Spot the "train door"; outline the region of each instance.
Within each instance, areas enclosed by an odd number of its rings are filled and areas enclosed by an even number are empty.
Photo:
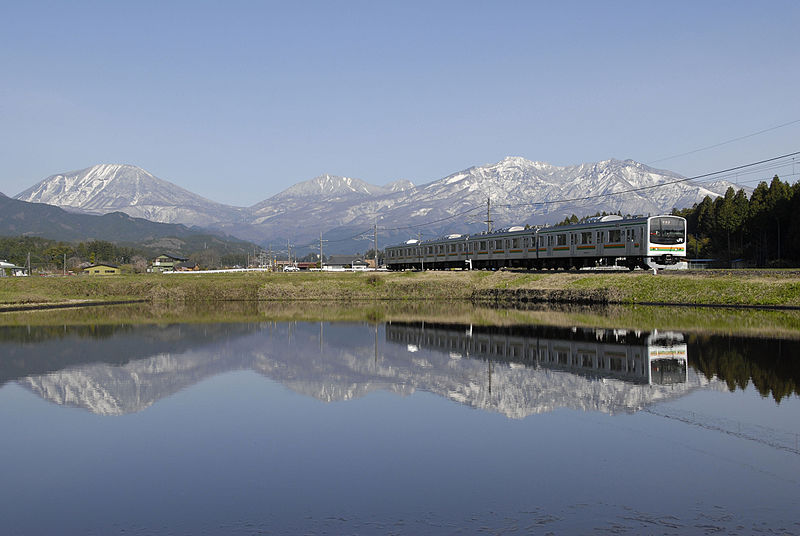
[[[635,230],[632,226],[628,226],[623,230],[625,245],[625,250],[626,256],[631,256],[637,253],[635,246]]]

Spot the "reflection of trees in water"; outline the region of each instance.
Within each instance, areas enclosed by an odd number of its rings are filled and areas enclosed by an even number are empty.
[[[82,338],[105,339],[130,331],[133,326],[127,325],[85,325],[83,326],[36,326],[32,327],[24,326],[0,326],[0,343],[31,343],[68,338]]]
[[[746,389],[750,381],[763,397],[772,396],[776,402],[792,395],[800,395],[800,362],[797,357],[800,353],[800,342],[792,340],[770,339],[751,339],[735,337],[711,336],[696,336],[689,337],[689,361],[691,366],[701,372],[708,378],[717,377],[726,382],[730,390]]]

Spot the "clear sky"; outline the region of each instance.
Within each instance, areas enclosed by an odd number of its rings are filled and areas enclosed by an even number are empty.
[[[474,165],[496,162],[508,154],[563,165],[617,158],[651,162],[800,119],[800,3],[796,1],[593,1],[589,2],[481,1],[307,1],[257,2],[147,1],[47,2],[0,0],[0,191],[12,196],[49,175],[105,163],[130,163],[215,201],[248,206],[322,172],[355,177],[380,185],[403,177],[422,184]],[[800,122],[737,142],[653,164],[689,176],[800,150]]]

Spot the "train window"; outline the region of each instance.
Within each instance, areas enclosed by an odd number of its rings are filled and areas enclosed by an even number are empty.
[[[590,232],[582,232],[580,236],[580,243],[583,244],[592,244],[592,233]]]
[[[512,247],[517,248],[519,247],[519,238],[514,238],[512,241]]]
[[[560,234],[558,235],[557,236],[557,245],[562,246],[567,244],[566,234]]]
[[[596,232],[596,242],[599,243],[597,244],[602,243],[603,233],[601,232]]]
[[[570,235],[570,244],[573,245],[576,243],[576,234],[572,233]]]
[[[495,243],[495,248],[499,250],[502,249],[502,240],[496,240]]]
[[[616,229],[608,231],[608,241],[611,242],[617,242],[621,241],[621,232],[619,229]]]
[[[480,248],[483,252],[484,251],[487,249],[487,245],[486,241],[481,241],[480,244]]]
[[[438,254],[443,254],[444,252],[444,247],[443,245],[439,245],[438,248]]]
[[[449,252],[452,253],[454,253],[456,251],[456,247],[455,244],[450,244],[449,248]]]

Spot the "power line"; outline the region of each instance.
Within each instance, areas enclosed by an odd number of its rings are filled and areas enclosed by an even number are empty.
[[[675,180],[652,185],[633,188],[625,190],[569,199],[565,199],[530,203],[526,203],[499,205],[506,208],[529,206],[541,206],[545,205],[589,200],[658,188],[675,184],[721,175],[790,157],[800,155],[800,151],[797,152],[734,167],[723,170]]]
[[[686,152],[662,158],[648,162],[647,165],[648,165],[672,159],[697,153],[703,151],[715,148],[731,143],[752,137],[797,123],[800,123],[800,118],[792,121],[768,128],[749,134],[735,138],[712,145],[700,148]]]
[[[584,201],[659,188],[680,183],[699,180],[753,168],[767,164],[771,164],[755,170],[748,171],[747,174],[758,171],[766,171],[789,165],[776,165],[775,162],[800,155],[800,151],[794,152],[721,170],[652,185],[588,196],[547,201],[526,203],[494,205],[495,209],[502,208],[511,208],[531,206],[541,206],[571,202]],[[447,221],[460,217],[483,208],[483,202],[465,210],[445,217],[423,223],[405,226],[393,227],[378,227],[382,231],[396,231],[420,228]],[[336,243],[361,238],[367,240],[367,234],[373,229],[366,229],[348,237],[339,239],[326,240],[330,243]],[[314,243],[303,246],[295,246],[303,248],[311,247]],[[800,122],[798,120],[788,124]]]

